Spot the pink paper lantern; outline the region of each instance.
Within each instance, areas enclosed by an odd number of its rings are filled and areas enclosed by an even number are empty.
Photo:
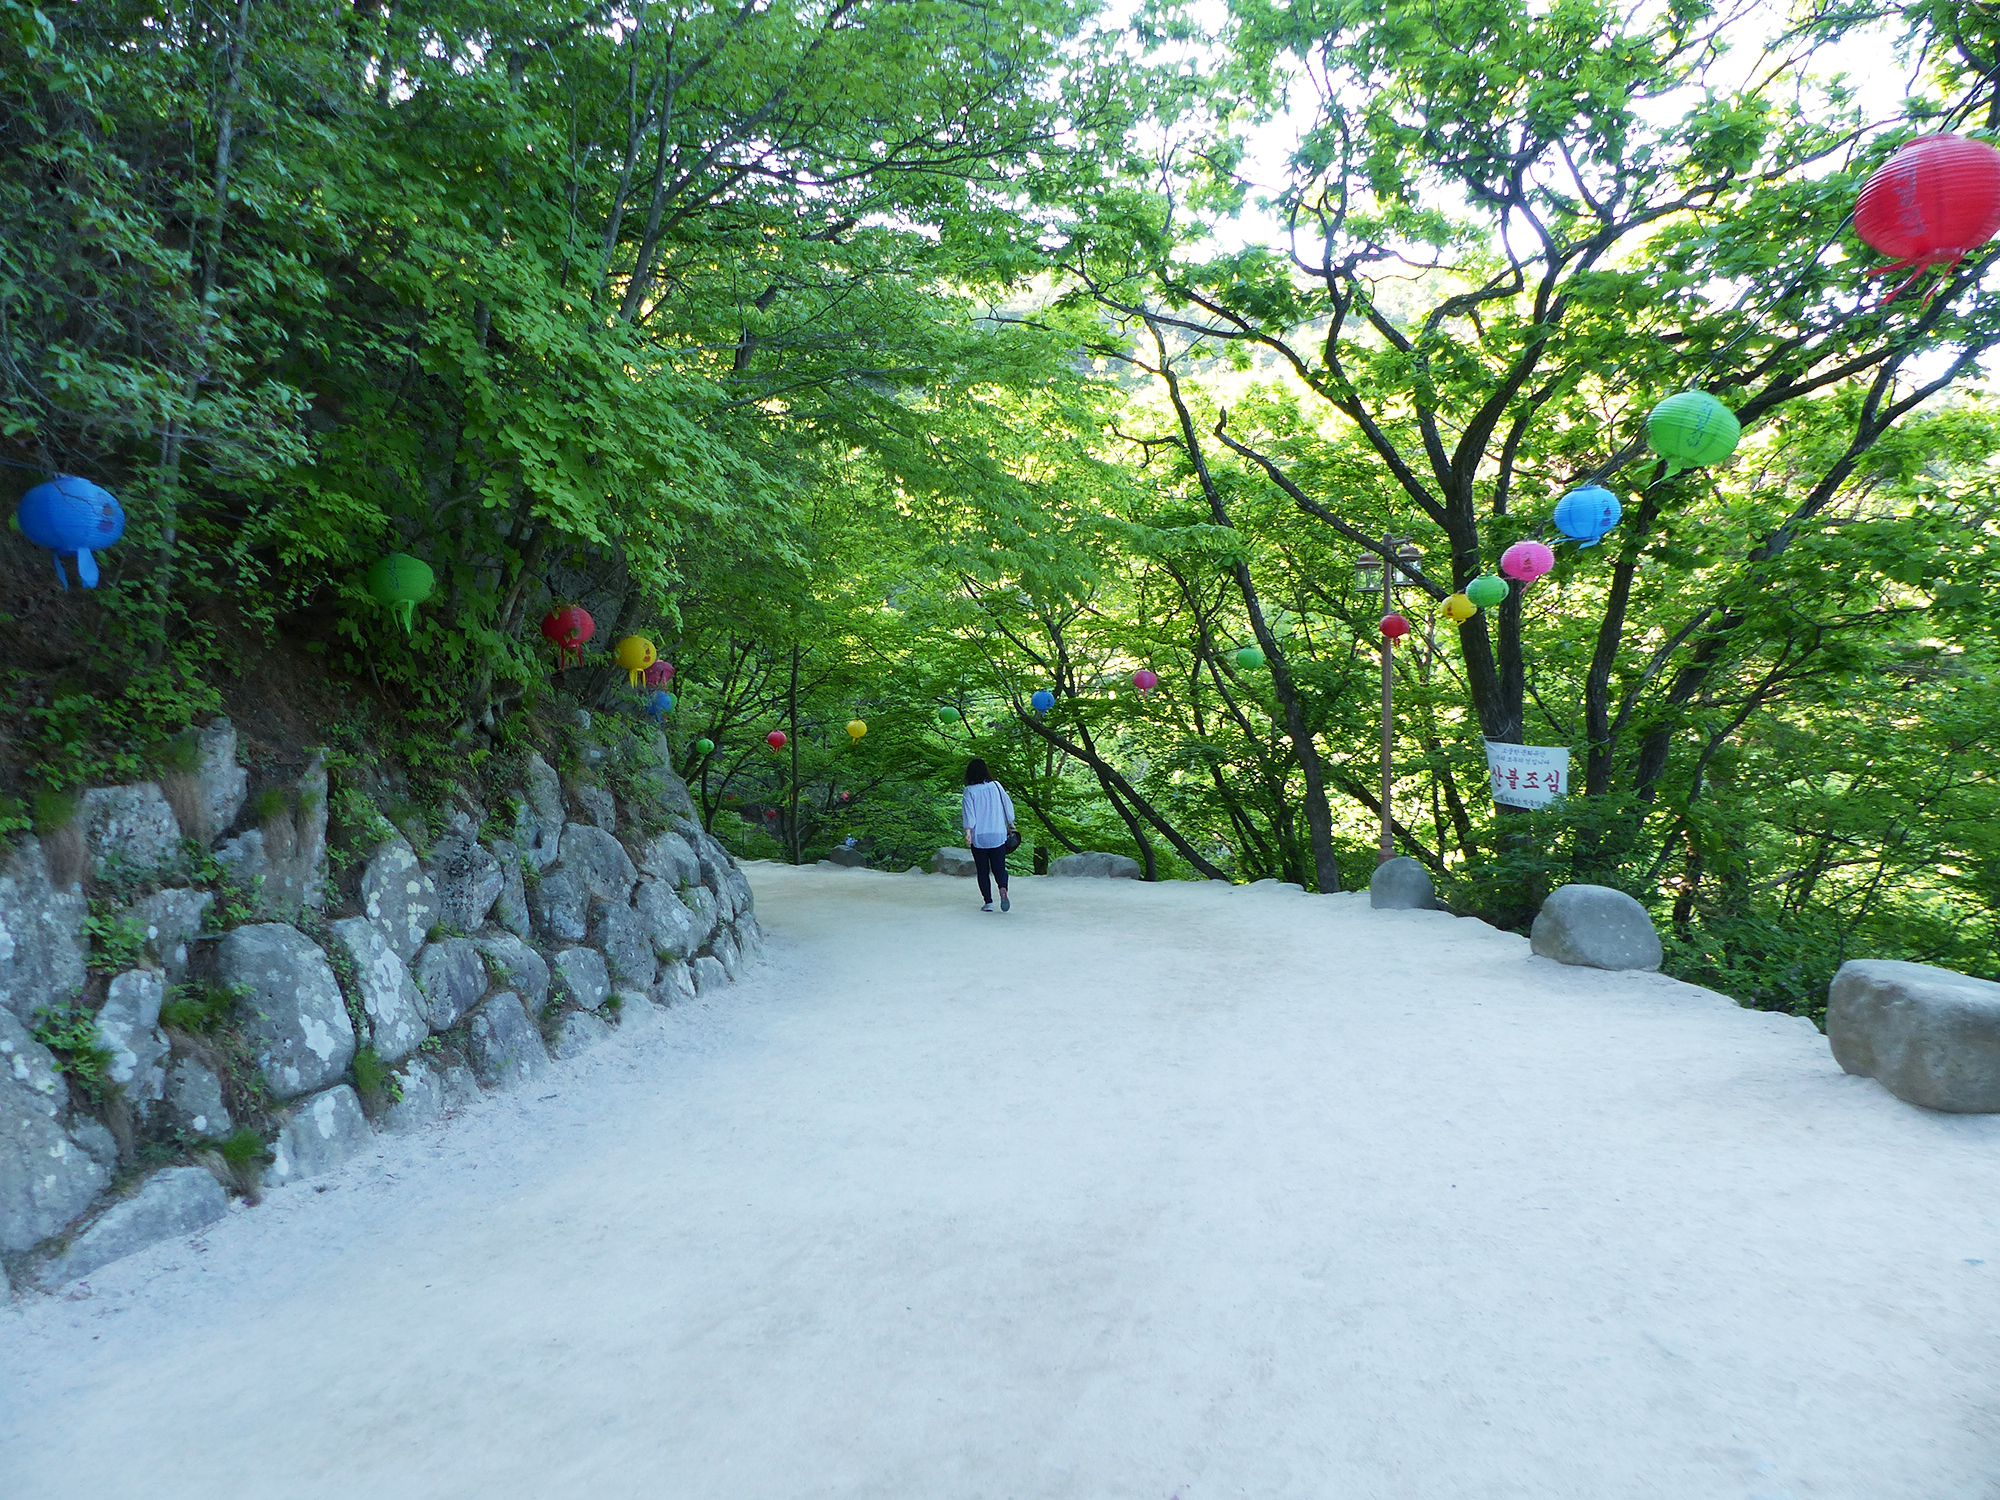
[[[1555,558],[1551,549],[1540,541],[1524,540],[1511,545],[1502,555],[1500,562],[1501,572],[1510,578],[1524,582],[1531,582],[1549,571],[1554,566]]]
[[[1141,692],[1142,696],[1150,693],[1159,684],[1157,674],[1150,670],[1142,668],[1134,672],[1131,679],[1135,687]]]

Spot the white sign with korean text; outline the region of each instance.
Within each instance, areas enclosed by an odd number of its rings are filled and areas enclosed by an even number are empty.
[[[1567,747],[1548,747],[1487,742],[1486,746],[1492,796],[1495,803],[1521,807],[1541,807],[1560,795],[1566,795],[1570,752]]]

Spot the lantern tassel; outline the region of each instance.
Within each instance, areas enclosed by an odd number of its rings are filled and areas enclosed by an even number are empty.
[[[85,588],[93,589],[97,587],[100,576],[98,567],[90,550],[82,549],[76,553],[76,567],[79,578]]]
[[[61,553],[51,553],[56,575],[60,585],[66,593],[69,588],[67,577],[61,561]]]

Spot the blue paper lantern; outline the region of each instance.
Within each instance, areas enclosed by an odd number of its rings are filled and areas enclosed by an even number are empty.
[[[661,690],[655,690],[647,700],[645,710],[652,717],[657,719],[674,710],[677,700],[674,694]]]
[[[1557,528],[1567,537],[1581,541],[1585,548],[1598,545],[1606,534],[1617,525],[1622,513],[1621,503],[1614,493],[1601,486],[1589,485],[1564,495],[1555,508],[1554,521]]]
[[[32,543],[52,550],[57,578],[66,591],[69,585],[61,560],[64,554],[74,554],[78,577],[85,588],[96,588],[100,575],[93,552],[110,546],[122,537],[126,518],[116,499],[98,485],[75,476],[61,475],[29,490],[20,500],[16,515],[20,530]]]
[[[1055,700],[1054,694],[1045,688],[1037,691],[1031,696],[1031,704],[1036,713],[1045,714],[1054,706]]]

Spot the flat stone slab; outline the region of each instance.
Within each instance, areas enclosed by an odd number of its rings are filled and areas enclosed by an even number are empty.
[[[42,1267],[36,1279],[44,1287],[53,1288],[78,1279],[161,1240],[195,1232],[223,1218],[227,1211],[227,1195],[214,1176],[199,1167],[166,1168],[149,1177],[134,1197],[117,1202]]]
[[[1844,963],[1830,985],[1826,1035],[1836,1061],[1849,1074],[1874,1078],[1898,1098],[1929,1109],[1954,1113],[2000,1113],[2000,985],[1933,966],[1891,960],[1857,960]]]

